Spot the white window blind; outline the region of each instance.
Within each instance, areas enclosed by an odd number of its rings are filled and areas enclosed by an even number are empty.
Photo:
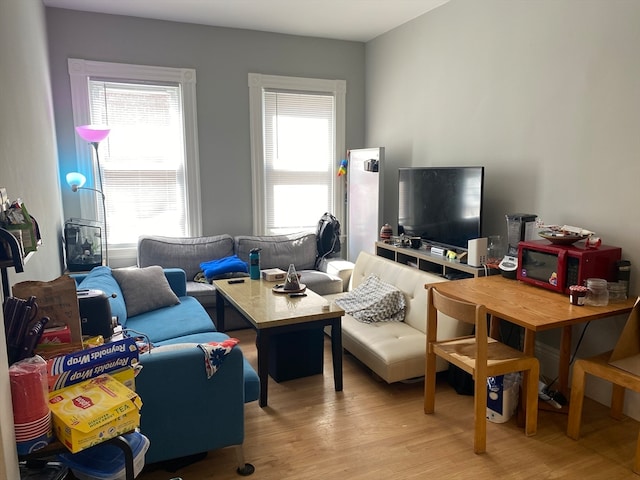
[[[109,254],[110,265],[116,267],[135,264],[137,256],[137,238],[143,234],[199,236],[202,231],[196,100],[196,73],[194,69],[102,62],[70,58],[67,63],[70,77],[74,125],[105,124],[111,128],[111,134],[98,146],[107,211]],[[87,187],[98,187],[92,148],[76,134],[76,166],[68,171],[78,171],[87,175]],[[74,195],[72,201],[80,203],[80,217],[92,220],[102,218],[102,210],[96,195]]]
[[[327,95],[308,93],[295,93],[280,91],[264,91],[264,124],[266,209],[267,213],[266,222],[267,231],[272,234],[285,233],[307,230],[315,230],[318,220],[323,213],[332,210],[333,202],[334,128],[334,99],[332,95]]]
[[[89,100],[91,123],[108,125],[111,129],[110,136],[99,146],[108,225],[108,241],[110,245],[134,245],[141,234],[181,236],[186,234],[185,193],[183,117],[180,86],[171,84],[161,85],[90,79],[89,84]]]
[[[249,73],[251,125],[253,201],[254,213],[254,233],[262,235],[282,234],[301,231],[315,231],[320,217],[326,212],[330,212],[341,218],[344,214],[344,185],[337,177],[337,169],[344,154],[344,126],[346,82],[342,80],[332,80],[264,75]]]

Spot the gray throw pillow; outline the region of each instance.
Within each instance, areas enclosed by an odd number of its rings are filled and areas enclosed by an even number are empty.
[[[159,266],[151,266],[142,268],[125,268],[113,269],[112,273],[119,285],[123,295],[127,312],[128,319],[138,314],[181,303],[171,288],[164,274],[163,269]]]

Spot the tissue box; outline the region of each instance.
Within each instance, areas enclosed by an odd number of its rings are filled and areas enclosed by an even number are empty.
[[[273,282],[280,281],[285,279],[287,274],[286,272],[278,268],[273,268],[269,269],[261,270],[262,274],[262,279],[266,281]]]
[[[108,374],[105,374],[94,378],[51,393],[49,397],[49,407],[53,416],[53,429],[58,440],[62,443],[73,453],[77,452],[124,433],[132,431],[139,426],[140,416],[139,411],[142,405],[142,401],[138,395]]]

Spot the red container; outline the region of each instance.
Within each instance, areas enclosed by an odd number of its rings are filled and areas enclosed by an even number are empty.
[[[35,356],[15,363],[9,369],[11,391],[14,419],[14,423],[20,425],[40,421],[49,414],[48,401],[47,364],[40,356]]]

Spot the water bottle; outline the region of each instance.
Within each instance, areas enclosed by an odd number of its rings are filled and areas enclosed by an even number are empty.
[[[255,248],[250,250],[249,258],[250,262],[250,278],[254,280],[260,279],[260,248]]]

